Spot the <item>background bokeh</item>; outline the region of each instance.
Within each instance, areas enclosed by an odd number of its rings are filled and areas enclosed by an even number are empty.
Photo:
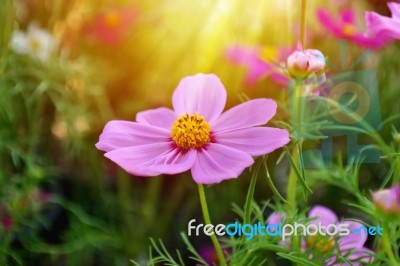
[[[281,127],[289,118],[286,88],[266,78],[251,86],[245,84],[246,69],[231,62],[226,55],[227,48],[236,44],[265,49],[267,58],[276,58],[279,48],[296,48],[300,33],[300,4],[295,0],[209,0],[197,1],[175,0],[56,0],[2,0],[0,15],[0,265],[128,265],[130,258],[143,263],[148,259],[149,238],[161,239],[169,250],[181,249],[184,256],[189,256],[180,235],[187,230],[187,222],[192,219],[202,220],[196,185],[188,173],[150,178],[131,176],[107,159],[94,146],[107,121],[117,119],[134,121],[137,111],[163,106],[171,107],[171,95],[181,78],[201,72],[217,74],[228,91],[228,108],[249,98],[266,97],[275,99],[279,106],[277,115],[269,124]],[[363,12],[370,9],[389,16],[385,1],[309,1],[307,8],[307,47],[320,49],[332,64],[346,71],[364,53],[364,49],[350,43],[346,46],[345,62],[341,61],[339,42],[322,28],[315,15],[317,7],[322,6],[337,14],[342,8],[351,6],[357,13],[359,26],[363,28]],[[317,178],[311,184],[315,193],[303,203],[311,206],[317,203],[330,207],[341,215],[360,215],[343,203],[354,199],[351,193],[333,181],[335,176],[347,174],[344,155],[346,140],[339,137],[335,139],[335,169],[315,169],[308,174]],[[376,69],[378,75],[381,113],[384,121],[400,112],[399,95],[400,45],[394,44],[382,50],[373,52],[357,69]],[[237,218],[232,203],[242,206],[245,200],[251,173],[247,170],[239,179],[225,182],[209,188],[207,193],[211,215],[215,223],[231,222]],[[44,61],[27,54],[20,54],[10,49],[10,40],[15,30],[27,31],[32,22],[49,32],[58,45],[48,60]],[[359,186],[367,191],[376,189],[391,169],[391,165],[384,160],[377,164],[363,165],[357,171]],[[283,151],[278,151],[268,156],[269,170],[278,190],[284,194],[289,166],[287,159],[276,162]],[[397,119],[383,126],[379,133],[389,146],[398,147],[400,126]],[[264,179],[259,178],[254,197],[261,202],[273,199],[273,194]],[[206,251],[210,244],[209,239],[199,237],[190,239],[194,247]],[[265,217],[271,213],[271,208],[266,208]],[[271,251],[264,256],[274,257]],[[324,182],[316,177],[326,177]]]

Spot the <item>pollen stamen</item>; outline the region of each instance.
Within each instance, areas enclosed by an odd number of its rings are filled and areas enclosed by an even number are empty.
[[[333,249],[335,242],[333,238],[331,237],[321,235],[317,234],[318,235],[311,236],[307,238],[306,242],[308,247],[314,250],[316,250],[322,253],[325,253]]]
[[[181,115],[178,119],[176,119],[172,126],[172,132],[171,137],[177,146],[183,149],[197,148],[201,147],[210,141],[210,134],[211,128],[208,122],[202,116],[197,113],[192,115],[186,114]]]
[[[41,47],[41,43],[39,39],[34,37],[33,36],[30,40],[29,38],[29,47],[30,47],[32,51],[38,51]]]
[[[354,25],[346,23],[346,24],[343,25],[342,29],[342,33],[347,37],[351,37],[355,34],[356,30],[354,26]]]

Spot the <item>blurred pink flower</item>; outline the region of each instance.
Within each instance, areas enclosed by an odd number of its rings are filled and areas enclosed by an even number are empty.
[[[400,184],[398,184],[393,187],[392,188],[378,191],[373,194],[373,201],[377,208],[389,214],[400,214]]]
[[[92,21],[87,24],[84,29],[85,34],[89,36],[111,45],[119,43],[122,39],[126,33],[128,29],[132,26],[137,16],[137,10],[133,7],[124,7],[122,8],[114,8],[106,10],[100,13],[93,18]]]
[[[223,113],[227,95],[224,87],[219,79],[213,74],[199,74],[182,79],[172,96],[173,110],[166,108],[153,109],[138,113],[136,117],[136,122],[120,121],[108,121],[95,147],[106,152],[105,157],[109,158],[131,174],[142,176],[155,176],[161,174],[175,174],[191,170],[192,176],[196,183],[207,184],[218,183],[226,179],[238,177],[244,169],[254,163],[252,156],[267,154],[283,146],[289,142],[289,133],[285,130],[268,127],[256,127],[269,121],[276,113],[276,103],[270,99],[255,99],[241,104]]]
[[[246,67],[248,70],[245,80],[245,83],[250,86],[258,82],[264,78],[268,78],[277,84],[284,87],[289,79],[284,72],[284,67],[279,65],[280,63],[285,61],[288,54],[293,50],[285,48],[278,49],[277,51],[270,49],[266,52],[259,48],[253,48],[236,45],[227,49],[226,54],[229,60],[236,64]]]
[[[366,35],[370,37],[381,41],[382,44],[386,44],[391,42],[395,40],[400,40],[400,3],[391,2],[387,4],[392,14],[392,17],[383,16],[374,12],[366,12],[365,17],[367,29]]]
[[[4,214],[2,218],[1,216],[1,220],[0,218],[3,227],[5,230],[9,230],[11,229],[13,225],[12,216],[9,214]]]
[[[289,72],[293,77],[298,78],[303,78],[308,76],[313,73],[317,74],[323,71],[325,67],[325,56],[319,50],[313,49],[307,49],[305,50],[298,50],[293,52],[287,59],[287,68]]]
[[[338,218],[333,211],[325,207],[316,205],[311,209],[308,215],[309,218],[314,218],[308,223],[317,225],[318,227],[320,222],[320,224],[325,227],[331,224],[337,225],[338,227],[342,224],[347,224],[350,234],[345,236],[340,236],[337,238],[333,238],[332,236],[316,234],[316,235],[303,237],[302,242],[302,250],[314,251],[318,254],[331,252],[330,253],[334,255],[326,261],[324,265],[337,266],[349,266],[349,264],[337,262],[337,256],[344,256],[351,261],[353,266],[365,265],[359,262],[368,263],[373,262],[372,251],[364,247],[367,237],[366,233],[356,234],[351,233],[353,229],[359,229],[363,224],[353,221],[345,221],[339,222]],[[273,213],[268,220],[268,224],[277,224],[283,220],[286,214]],[[287,248],[290,246],[288,241],[281,241],[281,245]]]
[[[206,245],[201,246],[198,248],[198,252],[201,258],[203,258],[205,262],[206,262],[210,265],[214,265],[218,263],[218,257],[216,252],[214,246],[210,244],[206,244]],[[224,248],[223,252],[226,255],[230,253],[231,253],[231,249],[229,248]]]
[[[318,18],[323,27],[336,37],[341,39],[345,39],[350,41],[362,47],[374,49],[378,49],[382,47],[387,44],[387,40],[372,37],[358,30],[355,24],[354,11],[351,9],[347,9],[343,10],[340,15],[342,17],[338,20],[331,15],[328,10],[321,8],[317,12]]]

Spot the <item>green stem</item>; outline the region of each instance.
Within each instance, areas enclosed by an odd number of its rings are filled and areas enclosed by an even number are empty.
[[[143,205],[143,213],[145,218],[146,224],[150,227],[152,226],[151,223],[156,220],[155,217],[156,213],[156,209],[157,203],[159,199],[160,191],[162,187],[162,182],[163,180],[161,176],[149,180],[148,186],[146,190],[146,198]]]
[[[387,255],[387,256],[391,263],[391,265],[398,265],[398,263],[391,247],[389,236],[389,227],[387,223],[385,223],[384,226],[384,228],[386,228],[388,232],[383,233],[382,240],[383,247]]]
[[[132,218],[131,212],[129,211],[130,207],[129,202],[130,204],[130,177],[125,173],[120,170],[117,177],[118,179],[117,187],[118,185],[118,191],[117,193],[119,206],[123,224],[123,231],[127,234],[124,234],[126,243],[129,243],[130,239],[134,238],[132,228],[134,228]],[[126,245],[126,251],[130,254],[134,254],[134,245]]]
[[[204,218],[205,224],[211,224],[210,216],[208,210],[206,198],[204,190],[204,186],[202,184],[198,184],[198,188],[200,200],[201,205]],[[228,264],[226,264],[222,249],[215,234],[212,234],[210,237],[215,249],[221,266],[225,266]]]
[[[294,215],[296,210],[296,203],[297,205],[296,198],[297,178],[296,174],[294,169],[291,169],[289,176],[289,178],[287,188],[287,200],[289,204],[290,211],[290,215]],[[295,164],[298,160],[298,150],[296,146],[293,151],[292,157]]]
[[[9,253],[9,249],[11,240],[10,233],[6,232],[0,239],[0,243],[2,247],[2,250],[0,250],[0,265],[7,265],[7,254]]]
[[[178,208],[183,208],[182,204],[182,200],[184,196],[185,190],[186,182],[177,182],[179,183],[175,186],[174,186],[173,190],[165,204],[165,207],[159,219],[159,220],[164,222],[156,228],[157,235],[163,235],[171,225],[171,222]],[[185,204],[185,209],[187,206],[185,202]]]
[[[304,50],[305,46],[305,27],[306,29],[305,25],[306,13],[306,8],[307,0],[302,0],[301,3],[301,30],[300,35],[302,47]]]
[[[289,204],[290,211],[290,215],[294,215],[296,210],[296,193],[297,177],[294,169],[291,169],[289,176],[288,184],[287,189],[287,196]],[[298,89],[301,89],[302,84],[296,84],[295,89],[294,95],[295,99],[293,102],[295,112],[298,116],[294,119],[296,120],[295,126],[300,127],[302,120],[302,109],[305,107],[302,105],[300,106],[299,100],[301,95],[297,95]],[[302,47],[303,49],[305,46],[305,26],[306,10],[306,6],[307,0],[301,0],[301,37],[300,35]],[[299,161],[299,152],[296,146],[293,151],[292,158],[295,164]]]
[[[393,186],[400,181],[400,159],[398,156],[395,162],[397,170],[394,174],[392,178],[392,186]]]

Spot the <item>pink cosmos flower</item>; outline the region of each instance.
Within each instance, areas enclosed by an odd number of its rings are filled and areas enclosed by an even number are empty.
[[[275,115],[277,106],[273,100],[267,99],[255,99],[241,104],[223,113],[227,95],[224,87],[219,79],[214,74],[199,74],[182,79],[172,96],[173,110],[166,108],[160,108],[139,112],[136,116],[136,122],[122,121],[108,121],[95,147],[106,152],[105,157],[109,158],[131,174],[141,176],[155,176],[161,174],[175,174],[191,170],[192,176],[196,183],[207,184],[218,183],[224,180],[238,177],[243,170],[254,163],[252,156],[267,154],[283,146],[289,142],[289,133],[285,130],[268,127],[256,127],[266,123]]]
[[[389,214],[400,214],[400,184],[398,184],[393,187],[392,188],[378,191],[373,194],[373,201],[377,208]]]
[[[313,219],[308,224],[315,224],[317,227],[320,224],[325,227],[331,224],[338,226],[346,224],[350,234],[345,236],[334,237],[327,234],[323,235],[318,234],[311,236],[305,236],[302,240],[302,249],[305,251],[315,251],[315,254],[310,254],[310,260],[318,254],[334,254],[325,261],[324,265],[335,266],[351,266],[346,263],[339,263],[337,256],[344,256],[351,261],[353,266],[365,265],[360,263],[361,262],[365,263],[372,262],[372,251],[364,247],[367,237],[365,233],[356,234],[352,233],[352,229],[359,229],[363,224],[353,221],[345,221],[339,222],[338,218],[333,211],[325,207],[316,205],[310,210],[308,217]],[[268,220],[268,224],[274,224],[276,225],[284,219],[285,214],[273,213]],[[280,243],[287,248],[290,246],[287,240]]]
[[[227,49],[226,55],[230,61],[236,64],[246,67],[248,70],[245,80],[245,83],[250,86],[255,84],[264,78],[269,78],[278,85],[285,87],[289,78],[285,75],[283,66],[280,66],[280,62],[284,62],[287,56],[291,51],[290,49],[282,48],[274,52],[270,49],[270,53],[264,51],[260,48],[253,48],[236,45]]]
[[[391,2],[387,4],[392,14],[392,17],[383,16],[374,12],[366,12],[365,17],[367,28],[366,34],[371,38],[377,39],[381,41],[381,43],[386,44],[391,42],[395,40],[400,40],[400,3]]]
[[[314,95],[316,96],[320,94],[320,89],[326,80],[326,77],[324,71],[326,61],[324,56],[321,51],[314,49],[308,49],[304,50],[299,42],[297,50],[292,53],[288,56],[286,64],[287,66],[287,70],[291,77],[295,79],[302,79],[301,86],[299,82],[293,89],[299,90],[295,94],[304,96],[309,95]]]
[[[319,20],[323,27],[336,37],[341,39],[345,39],[350,41],[362,47],[373,49],[378,49],[382,47],[387,44],[387,40],[375,38],[362,32],[357,30],[355,23],[355,17],[353,9],[346,9],[341,12],[340,17],[342,17],[338,20],[333,16],[325,9],[321,8],[317,10],[317,16]]]
[[[95,16],[91,22],[86,25],[85,30],[86,34],[103,42],[111,45],[119,43],[124,36],[124,35],[132,24],[137,16],[137,10],[132,7],[126,7],[122,8],[114,8],[106,10],[102,12]]]
[[[307,49],[305,50],[298,50],[293,52],[287,59],[287,68],[290,74],[294,77],[299,78],[303,78],[308,76],[313,73],[317,74],[323,71],[325,67],[325,57],[320,50],[312,49]]]

